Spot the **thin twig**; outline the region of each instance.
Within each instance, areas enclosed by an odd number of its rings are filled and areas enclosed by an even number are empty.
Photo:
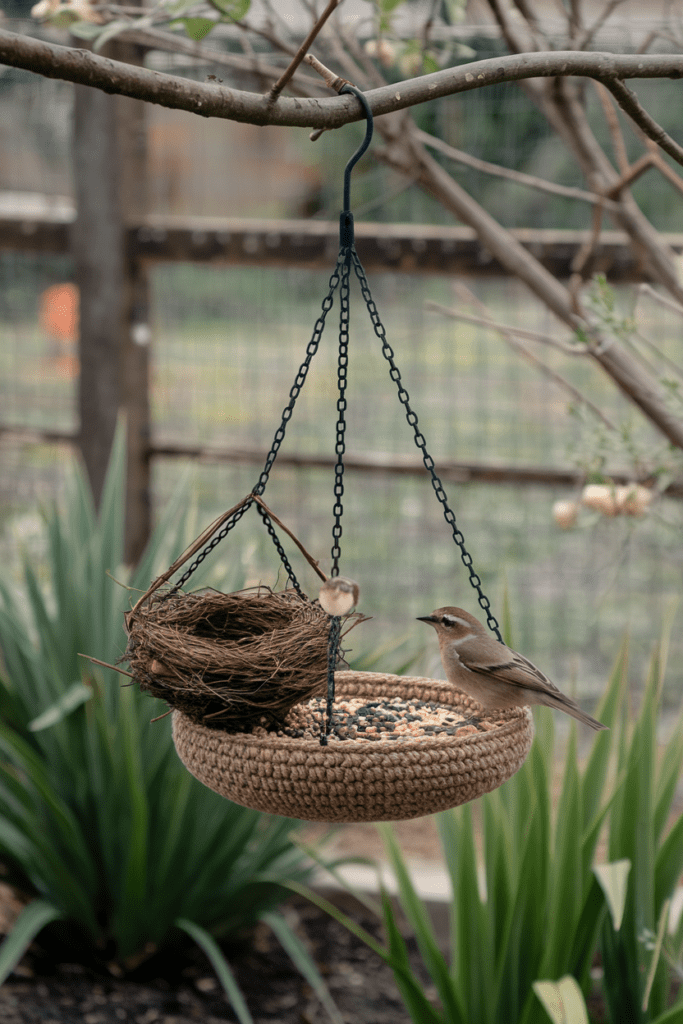
[[[496,331],[538,342],[547,346],[557,349],[565,354],[573,356],[584,356],[590,354],[585,346],[566,345],[548,336],[521,328],[496,322],[488,317],[481,317],[457,311],[433,301],[427,301],[424,305],[425,309],[440,313],[454,319],[480,326],[486,327]]]
[[[439,151],[454,161],[493,176],[500,177],[545,192],[594,204],[603,203],[605,207],[616,212],[620,205],[609,200],[605,203],[604,196],[577,188],[559,185],[533,176],[481,160],[453,147],[441,140],[420,129],[416,129],[413,134],[427,147]]]
[[[683,306],[682,306],[666,296],[662,295],[648,284],[644,283],[639,286],[639,291],[652,299],[659,304],[683,317]]]
[[[338,5],[339,0],[329,0],[328,5],[320,16],[295,54],[289,66],[278,80],[271,88],[267,96],[268,103],[274,103],[303,60],[311,45],[332,13]]]
[[[617,161],[617,165],[621,173],[625,174],[629,168],[629,161],[625,143],[617,115],[610,96],[602,83],[594,81],[593,85],[600,101],[611,138]]]
[[[607,191],[607,195],[611,198],[617,197],[623,190],[627,188],[655,163],[652,152],[644,154],[622,174],[621,178]]]
[[[579,290],[587,275],[584,272],[598,245],[602,226],[602,205],[593,208],[591,233],[587,241],[582,244],[572,262],[571,268],[572,272],[570,277],[569,288],[577,315],[581,315],[579,296]]]
[[[615,426],[595,404],[587,398],[565,378],[532,353],[512,336],[512,331],[505,328],[496,327],[497,331],[506,343],[536,368],[561,388],[569,393],[577,401],[589,408],[605,425],[609,430],[616,430]],[[489,317],[489,312],[485,306],[464,283],[458,281],[455,285],[456,291],[464,301],[470,302],[486,316]]]
[[[653,150],[652,154],[653,164],[663,176],[679,193],[683,194],[683,179],[665,162],[657,151]],[[648,140],[648,144],[654,147],[655,143]]]
[[[169,708],[169,710],[161,715],[158,716],[150,720],[150,724],[154,723],[161,720],[169,715],[173,712],[174,708]]]
[[[304,62],[313,68],[323,79],[327,87],[339,93],[345,84],[350,84],[347,79],[341,78],[328,68],[313,54],[308,53],[303,58]]]
[[[135,678],[133,674],[121,669],[118,667],[88,655],[78,652],[77,656],[81,657],[91,662],[100,666],[105,667],[130,678],[133,679]]]
[[[683,164],[683,148],[669,136],[666,132],[651,116],[642,106],[635,95],[624,83],[623,79],[603,78],[603,84],[612,93],[621,107],[636,124],[667,153],[675,159],[677,163]]]
[[[251,496],[264,511],[290,538],[296,545],[319,577],[325,582],[328,579],[324,572],[320,569],[318,561],[313,558],[298,539],[270,509],[259,495],[253,493]]]
[[[588,27],[581,36],[579,36],[574,45],[576,50],[583,50],[587,49],[594,37],[611,15],[615,9],[627,0],[608,0],[599,16],[592,25]]]
[[[167,570],[154,581],[148,589],[138,600],[131,610],[123,615],[128,629],[128,624],[140,605],[165,583],[169,580],[172,575],[210,539],[213,535],[229,518],[246,504],[253,502],[255,496],[250,493],[233,507],[220,516],[204,530],[200,536],[185,550]]]

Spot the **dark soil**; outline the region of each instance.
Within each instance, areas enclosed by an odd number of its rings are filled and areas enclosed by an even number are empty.
[[[237,1020],[207,960],[197,948],[184,943],[171,953],[148,962],[133,975],[122,979],[70,961],[68,957],[34,944],[0,991],[0,1024],[211,1024]],[[399,995],[390,969],[369,949],[343,927],[303,899],[294,898],[283,909],[289,923],[305,943],[324,978],[343,1019],[350,1024],[408,1024],[410,1018]],[[327,1024],[330,1018],[266,925],[261,924],[239,945],[224,950],[256,1024]],[[381,932],[369,913],[354,900],[352,906],[341,896],[335,901],[360,924],[379,937]],[[414,968],[429,995],[431,990],[418,957],[414,957]]]

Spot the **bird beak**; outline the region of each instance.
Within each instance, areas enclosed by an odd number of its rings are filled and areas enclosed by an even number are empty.
[[[434,615],[428,615],[430,616],[417,617],[417,621],[423,621],[428,623],[433,624],[437,621]]]

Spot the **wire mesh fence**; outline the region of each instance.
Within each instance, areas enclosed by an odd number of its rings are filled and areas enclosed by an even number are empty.
[[[240,462],[159,458],[153,464],[154,507],[159,513],[184,476],[197,530],[249,492],[256,482],[327,289],[328,272],[204,268],[179,264],[156,268],[153,275],[152,401],[154,442],[241,451]],[[584,514],[575,530],[559,531],[552,518],[553,501],[577,495],[564,489],[446,482],[447,494],[496,614],[508,593],[516,644],[567,688],[575,680],[579,695],[598,694],[625,629],[631,632],[637,664],[642,663],[658,633],[666,605],[680,592],[683,557],[680,550],[680,503],[662,497],[645,520]],[[567,394],[512,353],[500,338],[478,325],[456,324],[424,308],[427,299],[453,305],[452,285],[444,279],[377,274],[369,283],[433,458],[506,465],[573,467],[593,436],[569,412]],[[348,471],[345,476],[341,571],[361,583],[362,609],[374,619],[353,635],[354,656],[385,646],[387,666],[415,654],[415,667],[442,674],[434,646],[413,618],[443,604],[460,604],[477,613],[476,599],[426,475]],[[77,370],[40,326],[39,299],[51,267],[4,258],[0,267],[8,295],[21,284],[23,299],[4,320],[2,354],[2,426],[76,429],[75,396]],[[348,389],[347,452],[421,460],[357,288],[352,289]],[[0,445],[0,514],[5,552],[29,543],[39,502],[58,493],[69,461],[63,450],[41,445],[20,445],[7,434]],[[333,469],[296,467],[276,463],[264,498],[328,571],[332,541]],[[333,457],[336,413],[337,304],[281,447],[283,455]],[[282,584],[279,560],[257,517],[249,515],[212,556],[228,577]],[[495,318],[551,332],[548,316],[509,281],[469,282]],[[609,381],[577,359],[561,370],[618,424],[635,416]],[[655,309],[648,311],[647,326],[673,358],[678,344],[673,319]],[[287,541],[286,547],[310,594],[315,594],[318,581]],[[674,692],[681,689],[681,670],[672,658]],[[658,442],[642,427],[641,444]],[[631,292],[619,297],[628,306]]]
[[[445,489],[496,613],[508,591],[516,644],[568,689],[575,679],[579,694],[598,693],[625,629],[631,631],[636,660],[642,664],[660,628],[664,608],[681,590],[680,504],[663,497],[644,520],[583,515],[574,531],[559,532],[552,519],[553,501],[577,496],[565,489],[448,483]],[[153,441],[266,452],[326,293],[329,272],[203,267],[181,264],[155,267],[152,277],[152,385]],[[433,458],[525,466],[586,466],[605,443],[599,421],[568,415],[569,395],[514,355],[500,336],[474,324],[456,323],[424,308],[427,300],[454,306],[452,284],[445,279],[374,274],[369,282]],[[427,477],[348,471],[345,482],[341,569],[361,584],[363,610],[375,618],[353,637],[357,653],[386,646],[389,669],[402,650],[419,654],[415,667],[441,674],[433,643],[413,618],[443,604],[477,605]],[[312,147],[302,129],[274,147],[261,130],[154,111],[150,135],[154,212],[336,216],[341,194],[341,168],[353,146],[357,125],[326,135]],[[69,258],[0,252],[0,426],[76,432],[77,356],[74,332],[51,330],[40,308],[47,289],[73,280]],[[58,197],[72,195],[68,145],[71,87],[5,68],[0,76],[0,191]],[[581,183],[550,143],[545,146],[528,100],[512,85],[426,109],[452,145],[533,173],[539,167],[570,186]],[[355,285],[352,300],[347,446],[349,453],[420,458]],[[0,435],[0,548],[15,574],[18,550],[36,542],[38,504],[60,493],[71,456],[64,447],[20,443],[5,432]],[[328,569],[333,499],[333,469],[283,467],[277,463],[264,498]],[[283,445],[283,454],[333,455],[336,412],[336,306]],[[630,443],[651,451],[662,444],[594,366],[545,351],[543,356],[619,426],[628,443],[607,456],[616,471]],[[590,208],[571,214],[561,200],[527,194],[462,170],[458,178],[508,224],[586,226]],[[198,529],[251,490],[262,467],[254,462],[192,461],[188,492]],[[444,220],[442,209],[377,166],[354,181],[354,201],[361,215],[375,219]],[[212,558],[238,566],[247,579],[274,583],[278,562],[255,517],[246,519]],[[556,333],[551,317],[510,281],[468,282],[495,320]],[[679,327],[674,314],[640,303],[641,328],[673,359],[679,358]],[[157,458],[152,475],[157,514],[188,470],[189,459]],[[651,213],[664,229],[677,226],[665,185],[641,183]],[[677,108],[667,100],[669,83],[658,83],[662,124]],[[226,153],[241,150],[248,162],[239,173],[226,170]],[[617,295],[624,313],[632,312],[637,291],[627,288]],[[679,693],[683,682],[680,656],[671,659],[673,689]],[[316,580],[303,569],[303,579],[313,593]],[[534,144],[522,156],[524,137]]]

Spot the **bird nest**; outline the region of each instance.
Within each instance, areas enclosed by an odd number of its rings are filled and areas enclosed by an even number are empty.
[[[190,721],[226,731],[248,732],[256,726],[270,727],[282,721],[291,707],[326,690],[329,619],[321,608],[292,590],[276,593],[262,586],[228,595],[208,589],[192,593],[156,593],[127,616],[128,644],[123,657],[140,687],[184,714]],[[362,616],[353,616],[352,626]]]

